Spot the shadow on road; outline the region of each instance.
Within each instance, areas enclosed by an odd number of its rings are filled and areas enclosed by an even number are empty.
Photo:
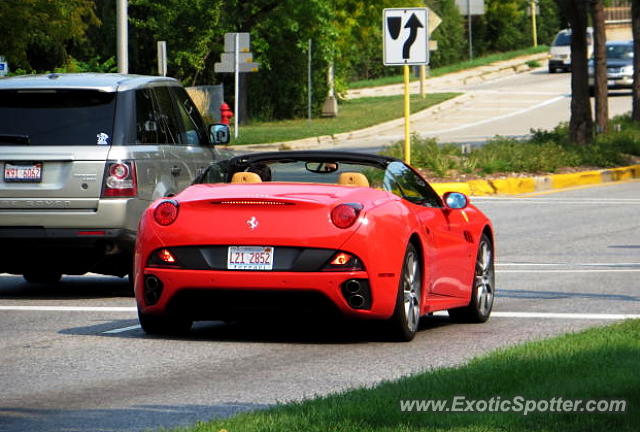
[[[96,325],[60,330],[60,334],[136,339],[153,339],[182,341],[274,343],[309,344],[352,344],[376,342],[385,342],[396,343],[389,334],[384,322],[364,321],[349,321],[333,319],[327,319],[320,322],[300,319],[293,321],[287,321],[280,319],[256,320],[226,323],[218,321],[200,321],[195,323],[189,333],[179,336],[164,336],[147,335],[142,329],[138,328],[117,333],[106,333],[112,329],[127,328],[138,325],[138,320],[122,320],[106,322]],[[420,333],[452,324],[448,317],[440,316],[428,316],[421,319],[419,329]]]
[[[126,278],[102,276],[64,276],[60,282],[52,284],[29,284],[20,276],[8,276],[2,275],[0,279],[0,299],[49,300],[88,299],[122,297],[133,297],[133,291],[130,287]]]
[[[250,410],[265,409],[268,405],[232,403],[215,405],[135,405],[128,408],[116,409],[31,409],[16,407],[0,407],[0,431],[5,432],[43,431],[52,432],[92,432],[96,431],[109,432],[135,432],[149,430],[156,430],[162,427],[174,427],[192,425],[198,421],[230,416],[242,412]]]

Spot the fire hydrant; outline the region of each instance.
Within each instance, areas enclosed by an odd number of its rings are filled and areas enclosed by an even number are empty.
[[[229,125],[230,124],[230,120],[234,115],[230,108],[227,104],[223,102],[220,106],[220,122],[223,124]]]

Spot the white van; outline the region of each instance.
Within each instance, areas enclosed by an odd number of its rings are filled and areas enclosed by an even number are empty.
[[[563,29],[557,33],[551,45],[549,53],[550,57],[548,67],[549,73],[553,73],[557,71],[571,71],[571,29]],[[588,57],[592,56],[594,47],[593,34],[593,28],[589,27],[587,30]]]

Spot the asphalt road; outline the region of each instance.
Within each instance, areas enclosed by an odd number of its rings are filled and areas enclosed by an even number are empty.
[[[442,315],[423,319],[420,332],[412,343],[392,343],[379,338],[375,327],[313,327],[308,323],[233,325],[198,323],[188,338],[169,339],[146,336],[138,327],[133,302],[122,279],[105,277],[66,277],[57,286],[33,287],[14,275],[0,277],[0,431],[139,431],[160,426],[181,425],[283,402],[370,384],[435,367],[459,364],[474,356],[500,347],[612,322],[606,314],[640,314],[640,232],[640,181],[520,198],[479,198],[474,200],[495,222],[498,252],[496,313],[486,325],[455,325]],[[523,313],[551,313],[560,315],[527,317]]]
[[[411,132],[416,133],[423,137],[436,137],[439,142],[478,145],[497,135],[519,138],[523,138],[529,135],[531,129],[552,129],[560,122],[570,120],[571,87],[569,73],[550,74],[544,68],[483,83],[438,90],[440,91],[461,92],[465,94],[456,105],[448,109],[424,115],[420,115],[411,122]],[[376,152],[385,146],[404,139],[404,125],[362,136],[358,134],[352,139],[340,141],[337,145],[324,145],[322,149],[336,149],[348,151]],[[609,103],[610,117],[631,111],[631,93],[623,90],[610,92]]]

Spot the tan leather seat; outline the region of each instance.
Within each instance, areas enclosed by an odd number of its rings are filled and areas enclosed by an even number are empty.
[[[232,176],[231,183],[258,183],[263,182],[258,174],[251,172],[237,172]]]
[[[362,173],[352,172],[345,172],[340,174],[338,181],[338,184],[341,185],[354,186],[369,187],[369,183],[366,177]]]

